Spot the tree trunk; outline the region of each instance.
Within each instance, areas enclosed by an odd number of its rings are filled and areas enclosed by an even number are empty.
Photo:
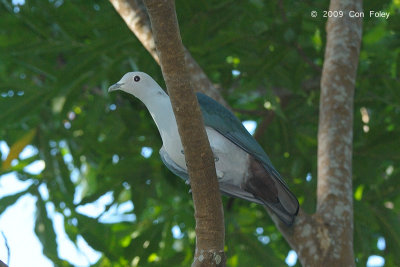
[[[293,228],[286,228],[278,223],[279,227],[291,246],[299,254],[299,259],[303,266],[355,266],[353,251],[353,212],[352,169],[353,101],[356,74],[358,62],[362,31],[362,18],[349,18],[348,11],[362,11],[362,0],[344,1],[332,0],[330,4],[330,10],[343,11],[344,15],[342,18],[329,18],[326,26],[327,34],[327,43],[321,81],[320,110],[318,138],[318,174],[317,197],[317,212],[311,216],[300,213]]]
[[[333,265],[349,266],[354,265],[353,244],[353,202],[352,179],[352,153],[353,131],[353,113],[354,91],[362,32],[362,18],[351,18],[347,15],[349,11],[362,11],[362,0],[346,1],[332,0],[330,6],[330,10],[342,10],[346,15],[342,18],[329,18],[327,25],[327,42],[321,84],[320,109],[318,139],[318,175],[317,198],[317,214],[324,224],[326,233],[320,241],[324,243],[323,252],[330,261],[323,261]]]
[[[149,14],[155,42],[158,53],[163,74],[170,97],[183,147],[190,180],[195,211],[196,227],[196,249],[193,266],[225,266],[224,241],[224,224],[223,211],[212,151],[205,130],[199,105],[195,94],[191,87],[189,73],[186,67],[185,58],[185,50],[182,44],[175,9],[175,0],[144,0]]]

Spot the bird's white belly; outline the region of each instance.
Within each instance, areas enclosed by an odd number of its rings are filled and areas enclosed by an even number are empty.
[[[216,171],[219,181],[239,186],[242,182],[248,171],[248,154],[243,150],[212,128],[206,126],[206,130],[211,147],[214,154]],[[183,152],[182,154],[183,149],[178,132],[173,136],[162,136],[162,140],[168,140],[168,142],[164,142],[165,149],[171,159],[178,165],[184,169],[187,169]]]

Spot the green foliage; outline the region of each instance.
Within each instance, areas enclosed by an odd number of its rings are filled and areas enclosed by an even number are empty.
[[[132,262],[142,266],[187,266],[191,263],[195,244],[193,210],[189,188],[162,165],[157,152],[161,145],[158,133],[149,115],[142,104],[125,94],[108,95],[107,88],[126,72],[139,69],[149,73],[163,85],[159,67],[130,31],[108,1],[54,1],[30,0],[16,9],[9,0],[1,0],[0,8],[0,138],[9,145],[22,144],[27,133],[36,132],[29,142],[38,149],[38,154],[1,169],[0,175],[14,171],[20,179],[34,181],[28,190],[0,200],[0,213],[23,195],[29,193],[37,197],[36,233],[43,245],[43,253],[58,266],[70,266],[58,258],[54,229],[45,207],[46,202],[53,203],[56,211],[63,213],[66,232],[75,243],[79,234],[95,249],[102,253],[102,257],[94,266],[127,266]],[[234,109],[258,111],[236,114],[243,120],[251,119],[261,123],[267,108],[277,113],[259,139],[274,164],[299,198],[304,210],[311,213],[315,210],[319,84],[326,40],[325,19],[310,17],[310,10],[322,11],[328,9],[327,2],[313,1],[272,2],[256,0],[246,1],[214,0],[210,1],[177,1],[177,10],[184,43]],[[354,110],[354,153],[353,160],[355,227],[355,254],[359,265],[364,266],[370,254],[384,255],[386,266],[399,266],[400,237],[399,218],[400,207],[399,136],[400,93],[399,88],[400,70],[399,1],[368,1],[364,10],[390,10],[389,20],[366,17],[356,87]],[[290,249],[261,206],[242,201],[224,199],[228,266],[284,266],[284,259]],[[132,201],[136,218],[133,222],[104,223],[76,211],[77,207],[96,200],[111,191],[115,200],[110,205]],[[39,158],[45,162],[46,168],[38,176],[27,173],[23,168]],[[170,229],[177,224],[183,233],[182,239],[174,239]],[[38,191],[39,185],[45,185],[49,192],[49,199],[44,201]],[[386,247],[384,251],[377,250],[376,243],[379,237],[385,237]],[[154,152],[148,159],[141,155],[141,147],[151,147]],[[232,70],[240,70],[240,75],[232,75]],[[313,178],[306,182],[307,173]]]

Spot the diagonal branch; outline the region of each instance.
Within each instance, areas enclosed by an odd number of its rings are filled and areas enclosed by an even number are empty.
[[[119,14],[123,19],[131,31],[134,33],[145,48],[152,56],[157,63],[160,64],[159,57],[157,53],[153,35],[150,24],[150,21],[142,0],[109,0]],[[230,110],[229,106],[196,61],[191,55],[189,51],[184,47],[184,55],[186,64],[189,72],[191,83],[195,91],[203,92],[205,94],[213,98]]]
[[[3,237],[4,241],[7,251],[7,253],[8,265],[4,263],[0,260],[0,267],[8,267],[10,260],[10,248],[8,244],[8,242],[6,236],[2,230],[1,233]]]
[[[149,14],[162,71],[170,97],[185,155],[185,159],[189,174],[195,211],[196,227],[196,249],[194,261],[192,266],[225,266],[224,239],[224,222],[223,211],[212,151],[206,133],[199,105],[195,94],[190,85],[189,71],[186,67],[185,52],[180,35],[174,0],[144,0]]]

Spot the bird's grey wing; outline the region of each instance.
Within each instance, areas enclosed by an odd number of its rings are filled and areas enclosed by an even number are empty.
[[[165,150],[163,146],[162,146],[159,152],[161,159],[165,166],[172,172],[176,175],[184,180],[185,182],[189,180],[189,176],[187,172],[188,171],[184,169],[178,165],[170,158],[168,154]]]
[[[293,214],[288,214],[282,204],[286,206],[290,204],[272,201],[266,201],[262,199],[267,199],[271,196],[261,196],[266,193],[259,191],[266,185],[262,185],[254,189],[255,183],[254,185],[251,179],[247,185],[246,183],[246,188],[251,190],[246,191],[240,187],[227,183],[219,182],[219,186],[221,193],[227,196],[239,198],[259,204],[266,205],[272,209],[285,223],[289,225],[293,222],[294,218]],[[159,153],[162,160],[166,167],[172,172],[176,175],[181,178],[186,182],[190,181],[189,180],[189,176],[186,170],[182,168],[173,161],[169,156],[162,146]],[[285,200],[286,194],[282,194],[282,186],[278,186],[278,192],[272,195],[277,195],[280,200]],[[248,192],[248,191],[252,191],[252,193]]]
[[[235,116],[228,110],[220,104],[211,98],[201,93],[197,93],[198,101],[200,105],[205,125],[213,128],[238,146],[261,162],[267,169],[270,172],[279,180],[284,184],[286,184],[279,174],[273,166],[269,158],[263,149],[253,137],[246,129],[236,116]]]
[[[244,199],[248,201],[263,205],[265,203],[259,199],[254,197],[254,195],[244,190],[239,187],[228,183],[220,182],[219,183],[220,192],[227,196],[232,197]]]
[[[254,195],[244,190],[237,186],[232,185],[227,183],[219,182],[219,186],[221,193],[227,196],[245,199],[246,200],[260,204],[264,204],[262,201],[254,197]],[[173,161],[162,146],[159,153],[163,163],[169,170],[187,182],[189,180],[189,176],[186,170],[182,168]]]
[[[197,97],[201,108],[205,125],[213,128],[232,142],[248,153],[262,164],[269,175],[267,178],[263,178],[265,187],[260,187],[255,184],[258,181],[253,179],[247,181],[244,189],[248,191],[258,198],[262,199],[266,205],[276,211],[279,216],[280,211],[292,217],[296,215],[298,211],[299,205],[297,198],[291,193],[283,179],[273,166],[267,155],[262,148],[253,137],[245,128],[239,120],[227,109],[211,98],[201,93],[197,93]],[[271,190],[276,192],[276,194],[271,194],[277,196],[281,205],[280,210],[274,208],[275,202],[269,201],[265,190]],[[271,184],[270,177],[277,182],[275,187],[273,181]]]

